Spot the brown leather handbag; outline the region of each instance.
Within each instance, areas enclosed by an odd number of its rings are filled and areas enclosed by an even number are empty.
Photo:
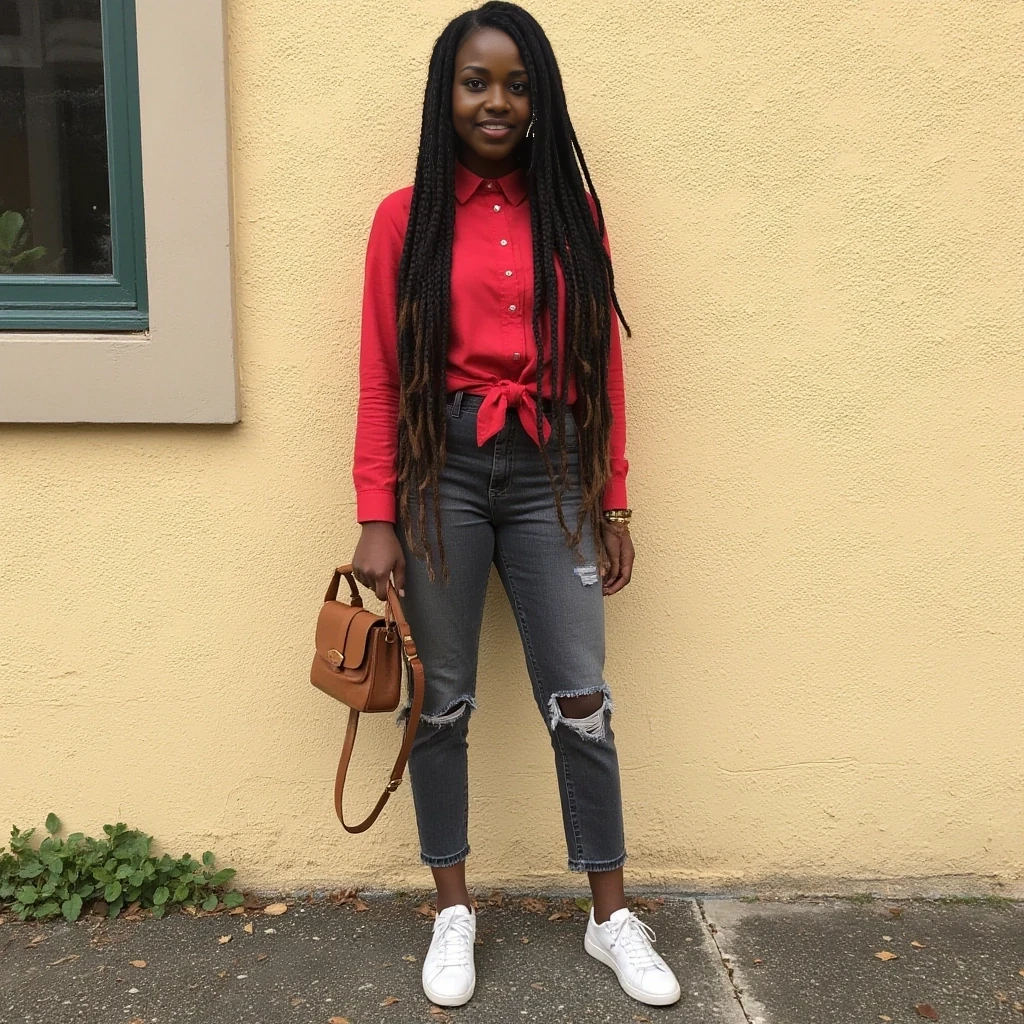
[[[383,616],[365,609],[350,564],[335,571],[318,618],[310,680],[311,684],[350,707],[347,730],[336,776],[334,798],[336,815],[349,833],[362,833],[371,826],[401,782],[421,713],[424,694],[423,668],[393,584],[389,580],[388,597]],[[403,658],[408,667],[412,699],[401,748],[384,791],[376,805],[364,821],[355,826],[345,823],[342,807],[343,790],[356,736],[360,712],[395,712],[401,700]],[[342,576],[349,582],[352,603],[347,604],[337,599]]]

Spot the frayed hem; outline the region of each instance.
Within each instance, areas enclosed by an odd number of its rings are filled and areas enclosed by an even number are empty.
[[[441,858],[430,857],[421,853],[420,858],[422,863],[426,866],[440,869],[454,866],[466,860],[470,853],[470,847],[467,845],[460,853],[452,856]]]
[[[568,871],[575,873],[600,872],[617,870],[623,866],[627,859],[627,854],[623,853],[620,857],[610,861],[568,861]]]
[[[559,724],[563,724],[584,739],[593,742],[601,742],[607,734],[606,718],[614,712],[614,705],[608,685],[604,683],[600,685],[572,691],[563,691],[552,694],[548,702],[549,715],[549,728],[553,732]],[[565,716],[559,703],[559,699],[588,696],[595,693],[601,693],[605,696],[601,707],[588,716],[578,719],[571,719]]]

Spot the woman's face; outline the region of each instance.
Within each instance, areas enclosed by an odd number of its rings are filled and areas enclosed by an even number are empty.
[[[515,168],[514,149],[524,137],[530,121],[532,108],[529,81],[517,46],[509,36],[497,29],[483,28],[473,32],[465,39],[456,54],[452,98],[452,116],[455,132],[464,144],[461,156],[467,166],[482,177],[499,176]]]

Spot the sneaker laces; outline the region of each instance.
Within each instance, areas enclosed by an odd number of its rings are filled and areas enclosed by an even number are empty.
[[[652,928],[637,917],[635,913],[630,912],[617,926],[613,926],[611,946],[621,943],[633,965],[638,968],[656,967],[662,969],[662,962],[652,946],[656,939],[656,934]]]
[[[471,961],[470,950],[472,939],[472,925],[470,917],[452,915],[439,924],[434,936],[438,951],[438,955],[435,966],[439,968],[469,966]]]

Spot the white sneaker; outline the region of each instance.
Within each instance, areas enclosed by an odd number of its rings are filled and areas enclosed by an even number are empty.
[[[668,1005],[680,1000],[680,987],[672,971],[653,949],[654,931],[633,913],[624,908],[614,912],[606,923],[598,925],[591,909],[585,940],[585,949],[591,956],[610,967],[614,971],[623,990],[634,999],[650,1005]]]
[[[474,947],[476,931],[476,914],[463,904],[444,909],[435,919],[431,943],[424,960],[422,972],[422,985],[427,998],[436,1005],[454,1007],[467,1003],[474,994],[476,978],[474,960]]]

